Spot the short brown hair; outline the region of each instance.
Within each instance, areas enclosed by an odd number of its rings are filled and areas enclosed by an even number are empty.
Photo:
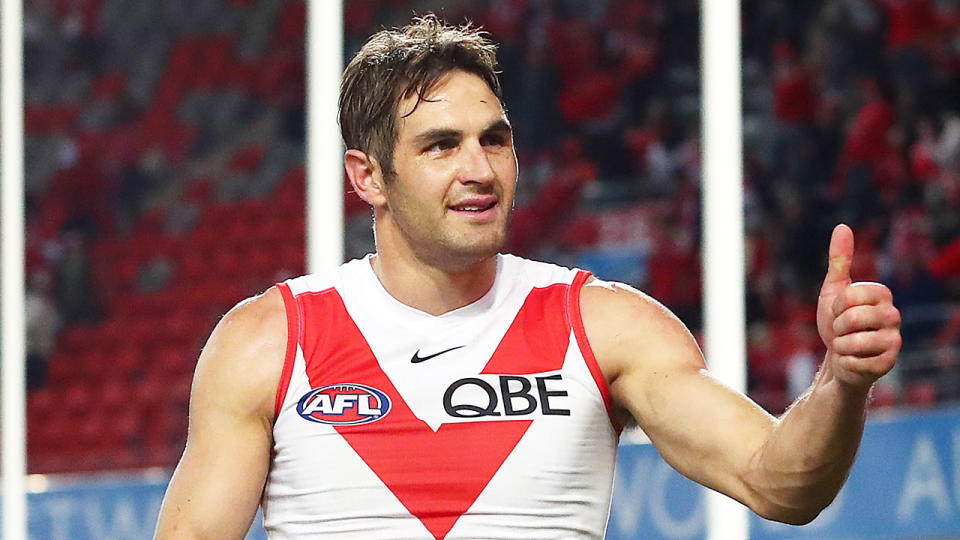
[[[496,45],[486,37],[487,33],[469,23],[459,26],[447,26],[433,14],[428,14],[399,29],[381,31],[373,35],[354,57],[345,69],[340,91],[339,118],[342,136],[348,149],[358,149],[377,159],[387,180],[393,177],[393,153],[398,135],[397,110],[400,101],[418,93],[418,100],[410,114],[446,73],[455,70],[462,70],[476,75],[484,80],[502,104],[502,94],[496,71]]]

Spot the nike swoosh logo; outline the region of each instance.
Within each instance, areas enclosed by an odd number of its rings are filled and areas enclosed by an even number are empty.
[[[437,353],[423,357],[419,356],[419,348],[411,358],[411,363],[419,363],[433,358],[446,353],[460,348],[464,348],[466,346],[456,346]]]

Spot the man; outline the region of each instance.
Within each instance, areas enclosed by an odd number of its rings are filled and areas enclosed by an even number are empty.
[[[510,126],[501,101],[493,45],[470,27],[450,28],[427,16],[400,30],[377,33],[346,68],[341,95],[341,126],[348,149],[344,164],[355,191],[374,208],[377,253],[334,270],[285,282],[229,311],[214,331],[199,360],[194,381],[188,444],[166,494],[157,531],[158,538],[241,538],[261,503],[271,538],[333,537],[386,538],[545,538],[602,537],[606,526],[618,435],[623,426],[639,424],[669,463],[692,479],[739,500],[764,517],[791,523],[809,522],[834,498],[850,469],[861,435],[868,392],[873,382],[892,368],[900,346],[899,316],[887,287],[873,283],[850,283],[853,232],[839,225],[831,238],[829,267],[818,304],[818,329],[829,351],[811,389],[779,420],[710,377],[694,339],[680,321],[658,302],[624,285],[596,280],[587,273],[500,254],[516,185],[517,165]]]

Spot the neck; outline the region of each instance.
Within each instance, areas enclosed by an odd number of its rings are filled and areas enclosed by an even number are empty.
[[[492,256],[466,267],[453,270],[440,268],[415,259],[400,256],[380,248],[371,263],[375,274],[388,293],[400,302],[413,308],[434,315],[440,315],[470,304],[478,300],[490,290],[496,277],[497,256]]]

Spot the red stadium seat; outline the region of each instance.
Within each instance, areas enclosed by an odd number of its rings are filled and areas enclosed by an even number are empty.
[[[104,448],[110,448],[116,458],[116,452],[134,451],[143,446],[143,439],[142,430],[143,418],[139,408],[129,405],[116,411],[111,415],[105,431]],[[125,460],[131,460],[128,455]]]
[[[118,349],[112,356],[112,360],[109,370],[110,374],[115,374],[129,380],[132,377],[136,376],[140,370],[141,362],[140,356],[142,356],[141,347],[131,342]]]
[[[127,381],[126,377],[117,373],[112,373],[104,379],[99,390],[97,408],[106,414],[112,415],[125,406],[131,399],[130,395],[133,389]]]
[[[69,416],[86,416],[89,412],[93,404],[93,389],[86,384],[82,383],[78,383],[65,387],[60,394],[60,405],[58,408],[60,413]]]
[[[256,170],[260,165],[263,159],[265,152],[264,146],[257,144],[253,144],[240,149],[236,152],[231,159],[229,165],[231,171],[243,173],[250,173]]]
[[[906,400],[906,404],[918,407],[931,407],[936,403],[937,392],[935,383],[926,381],[910,382],[906,387],[905,396]]]
[[[47,383],[49,387],[55,388],[64,386],[76,378],[76,366],[75,359],[81,355],[77,353],[71,354],[58,353],[50,358],[47,374]]]

